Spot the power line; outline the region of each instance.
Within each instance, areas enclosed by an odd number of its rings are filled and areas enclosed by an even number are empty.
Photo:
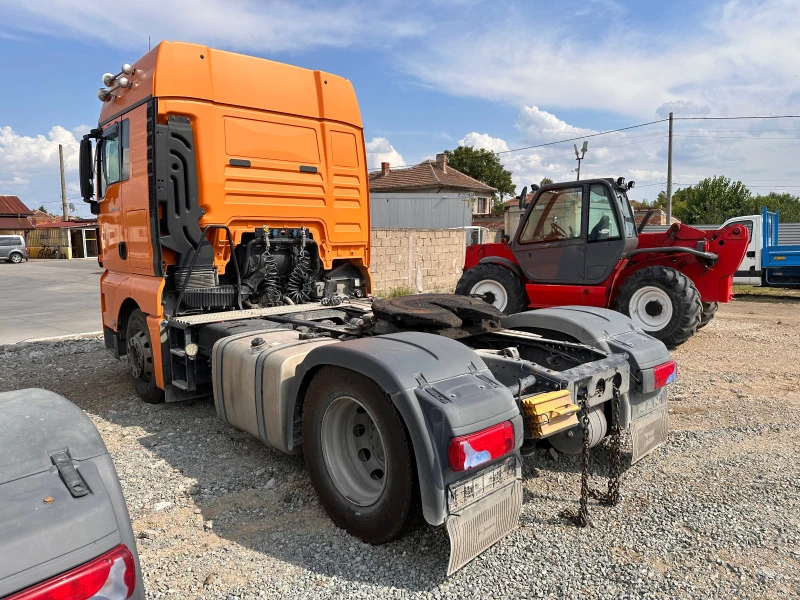
[[[621,128],[599,132],[591,134],[586,134],[571,138],[539,144],[497,152],[495,154],[503,154],[553,145],[575,141],[624,131],[660,123],[667,121],[669,119],[662,119],[645,123],[633,125]]]
[[[674,120],[736,120],[759,119],[772,119],[795,118],[800,118],[800,115],[770,115],[768,116],[746,116],[724,117],[675,117]]]

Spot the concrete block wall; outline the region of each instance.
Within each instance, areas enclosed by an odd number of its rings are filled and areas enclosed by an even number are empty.
[[[418,292],[452,292],[461,275],[464,262],[465,244],[465,235],[463,230],[433,229],[395,229],[373,228],[371,232],[371,266],[373,293],[377,295],[385,294],[397,288],[406,287]]]

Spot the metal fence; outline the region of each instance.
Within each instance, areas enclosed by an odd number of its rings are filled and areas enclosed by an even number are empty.
[[[409,229],[446,229],[469,226],[472,222],[472,194],[444,193],[437,194],[389,193],[370,193],[370,209],[371,227],[376,228]]]

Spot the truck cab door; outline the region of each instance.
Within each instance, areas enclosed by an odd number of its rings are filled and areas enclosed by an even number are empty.
[[[522,270],[531,281],[537,283],[583,284],[585,277],[585,255],[586,245],[584,220],[586,187],[578,182],[574,185],[565,185],[554,188],[543,188],[532,201],[521,221],[512,243],[512,249]]]
[[[587,239],[587,247],[585,263],[585,284],[590,285],[597,285],[607,280],[624,254],[635,249],[638,243],[635,222],[627,199],[624,194],[615,190],[605,182],[588,184]]]
[[[753,218],[743,218],[725,223],[724,227],[731,225],[739,225],[748,229],[749,235],[749,243],[744,257],[739,267],[735,273],[733,282],[737,285],[745,285],[760,286],[762,282],[761,257],[761,227],[756,227]]]

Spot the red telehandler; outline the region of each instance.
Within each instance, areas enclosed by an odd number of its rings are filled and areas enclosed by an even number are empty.
[[[510,315],[528,309],[575,305],[612,308],[630,317],[635,325],[672,347],[681,344],[712,319],[720,302],[729,302],[732,296],[732,278],[745,254],[749,239],[747,228],[734,224],[712,232],[677,223],[664,233],[641,233],[648,218],[637,228],[626,192],[635,184],[620,177],[557,183],[533,188],[533,198],[527,202],[527,187],[520,196],[520,208],[524,211],[515,234],[505,243],[477,244],[467,246],[464,272],[456,288],[458,294],[480,297]]]

